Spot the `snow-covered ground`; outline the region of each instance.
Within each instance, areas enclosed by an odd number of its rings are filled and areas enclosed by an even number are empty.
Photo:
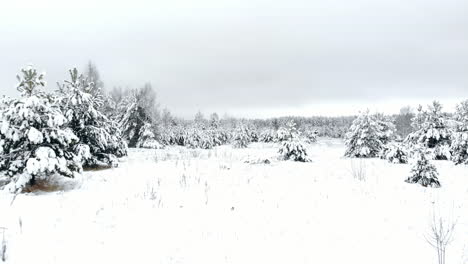
[[[272,144],[253,144],[247,149],[233,149],[227,145],[210,150],[194,150],[176,147],[160,150],[131,150],[129,156],[115,169],[85,172],[81,178],[73,180],[57,177],[49,190],[22,194],[15,197],[3,191],[0,196],[0,246],[3,232],[6,249],[6,263],[263,263],[437,263],[436,251],[424,240],[429,233],[431,216],[434,211],[448,222],[457,221],[453,242],[447,248],[447,263],[468,263],[468,168],[445,161],[435,162],[440,174],[441,189],[433,189],[405,183],[404,179],[409,175],[410,165],[395,165],[379,159],[343,159],[344,145],[339,140],[319,139],[318,143],[307,146],[313,163],[301,163],[274,160],[279,146]],[[360,168],[365,179],[359,180],[353,176]],[[261,161],[270,158],[270,165]]]

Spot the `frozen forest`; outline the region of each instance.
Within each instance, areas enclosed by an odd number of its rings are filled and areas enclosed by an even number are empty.
[[[468,0],[178,0],[164,1],[142,0],[82,0],[78,1],[50,0],[2,1],[0,8],[0,264],[419,264],[468,264]]]
[[[200,110],[190,119],[179,118],[167,108],[162,109],[155,90],[149,82],[135,89],[104,89],[97,67],[91,61],[83,71],[73,67],[53,89],[46,83],[46,75],[30,65],[20,70],[17,76],[17,96],[3,96],[0,103],[0,184],[2,198],[0,222],[1,239],[0,260],[6,263],[24,263],[33,261],[42,263],[125,262],[154,263],[194,263],[208,259],[214,263],[284,262],[293,261],[309,263],[319,257],[329,263],[363,260],[369,264],[386,253],[384,263],[437,263],[445,263],[446,258],[456,263],[456,258],[466,261],[466,227],[468,204],[468,100],[460,102],[453,113],[445,112],[438,100],[427,106],[404,107],[399,114],[389,115],[363,110],[356,116],[328,117],[305,117],[291,116],[267,119],[241,119],[212,113],[206,117]],[[285,247],[293,254],[267,254],[266,250]],[[382,248],[375,248],[370,254],[365,248],[381,242]],[[387,255],[388,246],[399,254]],[[322,250],[311,255],[309,247]],[[131,239],[131,246],[118,243]],[[343,254],[332,254],[339,247]],[[87,254],[73,251],[78,247]],[[299,247],[289,248],[290,243]]]

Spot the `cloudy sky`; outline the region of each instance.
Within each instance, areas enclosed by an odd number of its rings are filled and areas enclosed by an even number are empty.
[[[94,60],[108,89],[118,85],[136,87],[150,81],[158,92],[160,103],[179,115],[190,118],[198,109],[207,114],[213,111],[237,116],[264,117],[279,115],[330,115],[351,114],[366,108],[376,111],[394,112],[406,104],[426,103],[437,98],[449,108],[456,102],[468,98],[468,0],[232,0],[168,0],[96,1],[32,0],[28,1],[3,1],[0,10],[0,92],[15,96],[15,75],[21,67],[29,63],[46,72],[50,88],[55,88],[55,82],[66,78],[67,69],[74,66],[83,67],[88,60]]]

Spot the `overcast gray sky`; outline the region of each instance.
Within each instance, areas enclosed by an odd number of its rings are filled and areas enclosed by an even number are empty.
[[[428,103],[431,99],[438,99],[450,108],[456,102],[468,98],[468,0],[245,0],[226,1],[222,0],[120,1],[94,1],[32,0],[28,1],[3,1],[0,10],[0,88],[3,94],[15,95],[15,75],[21,67],[31,62],[39,69],[46,72],[49,85],[55,89],[55,82],[66,78],[67,69],[74,66],[83,67],[90,58],[96,64],[108,89],[115,85],[136,87],[150,81],[158,92],[160,103],[179,115],[192,117],[196,111],[226,113],[237,116],[262,117],[277,115],[334,115],[355,113],[367,107],[376,110],[391,112],[406,104]]]

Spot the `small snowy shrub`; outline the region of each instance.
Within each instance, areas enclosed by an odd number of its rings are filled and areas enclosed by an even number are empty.
[[[415,154],[415,160],[411,170],[411,175],[405,181],[409,183],[416,183],[420,184],[425,187],[434,187],[436,188],[441,186],[438,177],[438,173],[436,167],[432,164],[431,164],[426,156],[427,154],[426,150],[422,147],[419,147]]]
[[[284,160],[289,160],[303,162],[309,162],[311,161],[303,144],[297,140],[291,140],[289,141],[283,141],[281,146],[279,150],[279,154],[281,155]]]
[[[279,153],[284,160],[289,160],[303,162],[309,162],[311,161],[307,153],[306,149],[302,143],[299,138],[299,133],[297,130],[293,121],[287,123],[287,127],[283,129],[285,131],[285,135],[287,135],[288,140],[282,141],[281,146],[279,150]]]
[[[21,99],[4,99],[1,104],[0,115],[0,176],[8,177],[6,189],[12,192],[20,191],[28,184],[32,185],[39,179],[48,179],[53,173],[69,177],[73,177],[82,170],[80,158],[73,153],[72,148],[79,140],[72,130],[66,127],[67,120],[51,95],[45,93],[42,89],[45,84],[43,76],[30,66],[22,70],[22,76],[18,76],[19,83],[17,88],[21,93]]]
[[[380,157],[387,160],[392,163],[399,163],[404,164],[408,163],[408,152],[406,148],[401,144],[399,143],[392,143],[385,145],[384,148],[383,147]]]
[[[156,140],[152,139],[148,139],[150,140],[140,141],[138,142],[136,147],[139,148],[156,149],[163,149],[164,147],[163,145]]]

